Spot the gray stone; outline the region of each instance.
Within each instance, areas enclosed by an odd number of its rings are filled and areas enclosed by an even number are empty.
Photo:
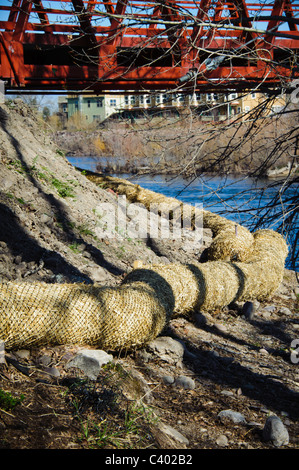
[[[180,443],[188,445],[189,444],[189,440],[178,431],[174,428],[164,423],[159,423],[159,430],[169,436],[176,441]]]
[[[269,353],[265,348],[261,348],[259,351],[259,353],[264,355],[268,355]]]
[[[243,414],[234,411],[230,409],[228,409],[220,412],[218,415],[221,421],[230,421],[237,424],[238,423],[246,423],[246,420]]]
[[[92,269],[86,270],[85,269],[85,273],[89,275],[94,282],[104,282],[108,280],[109,279],[109,275],[105,269],[100,266],[99,266],[91,268]]]
[[[123,390],[123,394],[130,400],[140,400],[145,403],[149,404],[153,403],[154,399],[153,394],[152,396],[151,390],[144,376],[140,372],[133,368],[132,368],[128,370],[127,369],[128,375],[124,381],[125,386]]]
[[[271,415],[266,421],[263,431],[263,437],[265,441],[271,441],[275,447],[278,447],[289,444],[289,434],[287,429],[281,420],[275,415]]]
[[[182,375],[181,375],[176,378],[174,384],[185,389],[189,389],[193,390],[195,387],[195,383],[193,379],[189,377]]]
[[[182,360],[184,353],[184,348],[180,341],[175,340],[170,337],[166,336],[161,336],[150,342],[147,346],[150,351],[157,355],[163,360],[169,363],[180,364]]]
[[[46,224],[51,222],[53,219],[48,215],[44,213],[40,215],[40,222],[42,223],[46,223]]]
[[[230,396],[234,396],[234,393],[231,391],[224,390],[220,392],[222,394],[220,395]]]
[[[44,366],[43,371],[46,373],[52,376],[53,377],[60,377],[60,371],[55,367],[45,367]]]
[[[254,316],[256,310],[255,309],[254,303],[250,301],[248,301],[244,303],[242,310],[242,315],[248,320],[252,320]]]
[[[279,313],[281,313],[281,314],[289,316],[293,314],[292,313],[290,309],[286,307],[280,307],[279,309]]]
[[[10,189],[14,184],[14,179],[9,176],[6,175],[5,177],[1,178],[0,183],[0,185],[2,189],[2,191],[6,191]]]
[[[197,326],[205,326],[207,324],[207,320],[206,316],[202,313],[199,313],[194,315],[195,321]]]
[[[215,323],[214,326],[217,330],[223,333],[227,333],[227,329],[223,324],[219,323]]]
[[[271,305],[264,307],[263,310],[268,312],[270,313],[274,313],[277,307],[274,305]]]
[[[223,434],[221,434],[221,436],[220,434],[216,440],[216,444],[221,447],[225,447],[228,446],[228,438]]]
[[[20,358],[23,359],[29,359],[30,357],[30,351],[26,349],[20,349],[22,350],[18,350],[14,351],[14,354]]]
[[[271,312],[267,310],[262,310],[261,312],[261,316],[266,319],[267,319],[271,318],[272,312]]]
[[[173,384],[175,381],[174,377],[172,376],[166,375],[162,377],[163,382],[167,385]]]
[[[45,355],[41,356],[38,360],[39,364],[43,365],[44,366],[49,366],[49,364],[50,364],[52,360],[50,356],[48,355]]]
[[[96,380],[102,366],[113,360],[113,356],[101,350],[97,350],[81,349],[73,359],[66,364],[66,368],[71,368],[73,367],[78,368],[88,377],[92,380]]]

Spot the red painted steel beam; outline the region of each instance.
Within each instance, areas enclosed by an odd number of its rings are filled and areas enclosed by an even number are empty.
[[[34,5],[41,23],[43,25],[48,25],[50,24],[48,15],[47,14],[42,4],[42,1],[40,0],[34,0]]]
[[[287,49],[296,54],[299,49],[299,33],[295,14],[299,12],[299,3],[288,0],[275,0],[273,5],[242,0],[141,0],[66,0],[63,4],[57,0],[48,0],[46,9],[40,0],[14,0],[10,7],[0,5],[0,10],[9,12],[7,21],[0,21],[1,57],[0,76],[9,81],[11,87],[23,86],[28,89],[36,87],[82,87],[87,86],[91,89],[102,89],[111,87],[164,88],[176,86],[177,80],[191,69],[196,69],[196,87],[213,87],[216,81],[219,87],[235,86],[240,87],[259,82],[278,83],[282,77],[289,79],[298,75],[298,70],[282,65],[277,58]],[[252,20],[259,7],[262,12],[257,20],[264,21],[267,17],[268,25],[264,32],[257,32],[252,26]],[[156,66],[160,49],[168,59],[172,54],[172,62],[163,67]],[[215,67],[209,67],[204,57],[216,58],[224,54],[224,60]],[[118,61],[120,47],[127,59],[132,57],[131,62],[125,67]],[[47,60],[40,54],[40,63],[34,63],[34,50],[43,50]],[[57,14],[66,18],[65,24],[51,19]],[[289,32],[280,31],[282,21],[289,27]],[[146,60],[141,60],[144,47],[148,50],[145,54]],[[88,66],[81,58],[92,59]],[[64,60],[72,62],[74,56],[74,65],[67,65]],[[69,21],[76,17],[78,21]]]
[[[83,0],[72,0],[72,4],[73,4],[76,15],[78,18],[82,32],[86,37],[87,41],[90,45],[92,47],[98,46],[97,45],[97,40],[95,35],[95,31],[91,23],[91,17],[92,17],[91,13],[86,10],[85,7]]]
[[[119,43],[125,32],[124,28],[122,27],[123,25],[123,18],[125,14],[127,6],[128,0],[118,0],[116,6],[114,10],[115,17],[112,17],[110,31],[108,35],[109,37],[109,44],[116,46],[117,43]]]
[[[285,9],[286,5],[286,0],[275,0],[271,16],[273,16],[273,19],[270,19],[268,24],[266,33],[264,37],[264,46],[267,47],[268,45],[272,45],[275,39],[273,33],[275,33],[279,27],[280,21],[275,18],[277,17],[281,17]],[[272,34],[268,35],[270,31]]]
[[[13,40],[22,43],[23,39],[23,35],[26,30],[27,24],[29,20],[29,16],[31,12],[33,4],[32,0],[22,0],[22,1],[19,6],[19,12],[17,17],[15,26],[13,34]]]

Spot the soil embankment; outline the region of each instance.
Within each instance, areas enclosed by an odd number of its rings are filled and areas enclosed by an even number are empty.
[[[180,449],[219,448],[271,448],[274,444],[262,435],[267,416],[274,413],[281,419],[288,432],[289,440],[280,446],[288,448],[298,448],[298,366],[290,346],[299,334],[298,285],[295,272],[286,270],[283,282],[272,299],[262,304],[253,303],[254,313],[239,303],[211,313],[195,312],[193,319],[174,318],[160,340],[146,348],[114,355],[108,366],[99,369],[96,381],[82,368],[73,366],[79,347],[69,345],[4,352],[0,365],[0,448],[114,448]],[[0,274],[2,282],[11,281],[59,283],[64,282],[82,282],[100,285],[118,285],[137,260],[147,264],[177,262],[186,263],[199,258],[211,241],[211,232],[204,231],[204,245],[196,246],[189,241],[187,232],[181,240],[163,239],[132,239],[116,225],[113,236],[104,239],[97,234],[101,221],[100,204],[109,203],[117,209],[118,198],[115,193],[97,186],[69,164],[60,149],[53,143],[32,111],[20,101],[1,106],[0,147],[1,152],[0,169]],[[229,409],[236,414],[222,413]]]

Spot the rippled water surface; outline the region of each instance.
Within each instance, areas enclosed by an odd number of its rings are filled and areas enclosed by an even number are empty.
[[[246,177],[222,176],[206,176],[193,179],[162,175],[150,175],[136,176],[123,173],[120,177],[139,184],[143,187],[163,194],[170,197],[174,197],[189,204],[202,203],[204,208],[220,214],[250,228],[254,227],[257,220],[263,217],[264,224],[263,228],[269,228],[276,229],[284,219],[284,215],[276,217],[275,220],[269,220],[266,207],[277,194],[277,187],[273,181],[265,179],[255,179]],[[98,160],[96,157],[68,157],[69,162],[79,168],[96,172]],[[296,194],[299,200],[299,184],[294,184],[288,191],[283,193],[283,201]],[[290,245],[298,234],[299,226],[298,221],[296,226],[288,236],[287,240]],[[283,212],[280,204],[276,210],[276,214],[288,213],[289,206],[284,205]],[[299,271],[299,260],[296,259],[296,271]],[[290,262],[288,258],[288,267]]]

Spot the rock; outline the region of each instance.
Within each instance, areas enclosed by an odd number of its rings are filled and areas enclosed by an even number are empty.
[[[159,261],[164,264],[169,264],[172,262],[165,256],[161,256]]]
[[[49,355],[45,355],[41,356],[38,360],[39,364],[43,366],[49,366],[49,363],[50,365],[52,359],[51,358]]]
[[[193,390],[195,387],[195,383],[193,379],[189,377],[182,375],[180,375],[175,379],[174,384],[185,389],[189,389]]]
[[[234,411],[230,409],[226,409],[228,410],[224,410],[219,413],[218,416],[222,422],[230,421],[237,424],[238,423],[246,423],[246,420],[243,414]]]
[[[123,369],[127,374],[123,382],[123,394],[130,400],[139,400],[147,404],[153,403],[154,399],[153,394],[152,396],[151,390],[146,380],[142,374],[134,368],[127,369]]]
[[[207,320],[206,316],[202,313],[197,313],[199,314],[195,314],[194,316],[196,324],[196,325],[201,327],[206,325],[207,324]]]
[[[289,316],[293,314],[292,313],[290,309],[286,307],[280,307],[278,313],[282,313],[281,314]]]
[[[219,323],[215,323],[214,326],[217,330],[223,333],[227,333],[227,329],[223,324]]]
[[[271,312],[267,310],[262,310],[261,312],[261,316],[266,319],[272,318],[271,317]]]
[[[228,446],[228,438],[223,434],[221,434],[221,436],[220,434],[216,440],[216,444],[221,447],[225,447]]]
[[[172,376],[166,375],[162,377],[163,382],[167,385],[173,384],[175,381],[174,377]]]
[[[220,392],[222,394],[220,395],[230,396],[234,396],[234,393],[231,391],[224,390]]]
[[[274,305],[271,305],[264,307],[263,310],[268,312],[270,313],[274,313],[277,307]]]
[[[100,266],[98,266],[85,271],[85,274],[89,275],[92,280],[97,283],[98,282],[105,282],[109,279],[109,275],[105,269]]]
[[[242,314],[246,320],[252,320],[254,316],[256,310],[253,302],[249,301],[248,301],[244,303],[242,310]]]
[[[188,445],[189,444],[189,440],[178,431],[174,428],[164,423],[159,423],[159,431],[164,434],[165,434],[177,443],[182,443],[180,444]]]
[[[78,368],[88,377],[92,380],[96,380],[102,365],[106,364],[113,360],[113,356],[101,350],[82,349],[78,351],[77,355],[73,359],[67,363],[65,367],[68,369],[73,367]]]
[[[42,213],[40,217],[40,221],[43,225],[44,223],[46,224],[52,222],[52,218],[48,215],[44,213],[43,214]]]
[[[271,415],[266,421],[263,431],[263,437],[265,441],[271,441],[275,447],[278,447],[289,444],[289,435],[287,429],[280,419],[275,415]]]
[[[261,348],[259,351],[259,353],[264,355],[268,355],[269,353],[265,348]]]
[[[55,367],[45,367],[43,368],[43,372],[44,372],[52,376],[53,377],[60,377],[60,371]]]
[[[18,357],[22,359],[29,359],[30,357],[30,351],[26,349],[22,349],[20,350],[14,351],[14,354]]]
[[[166,336],[160,336],[148,344],[147,348],[152,352],[160,357],[160,359],[172,364],[180,364],[182,361],[184,353],[184,348],[180,341],[175,340],[170,337]]]

